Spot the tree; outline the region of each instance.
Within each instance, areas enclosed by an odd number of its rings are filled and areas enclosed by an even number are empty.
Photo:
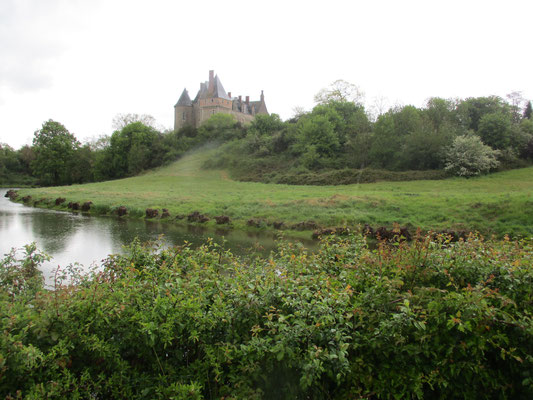
[[[162,164],[163,154],[157,154],[158,144],[161,140],[160,135],[155,129],[140,122],[134,122],[115,132],[111,135],[109,150],[109,154],[98,158],[98,162],[111,162],[108,166],[110,178],[120,178],[129,175],[134,175],[146,169],[153,168]],[[101,165],[97,170],[102,171]]]
[[[334,129],[339,139],[340,144],[343,145],[349,137],[354,136],[360,133],[371,131],[371,125],[367,115],[363,106],[347,101],[334,101],[332,100],[326,104],[322,104],[315,106],[311,114],[312,115],[323,115],[327,117],[330,122],[334,125]]]
[[[453,133],[445,129],[437,130],[427,128],[416,131],[405,138],[399,157],[401,161],[400,165],[402,170],[419,170],[442,169],[443,165],[443,154],[444,148],[452,143],[454,137]]]
[[[508,116],[502,113],[489,113],[491,114],[486,114],[480,119],[479,124],[478,133],[484,143],[494,149],[498,149],[502,150],[508,147],[510,143],[511,122]]]
[[[445,170],[459,176],[469,177],[478,175],[496,167],[500,164],[497,159],[499,152],[484,144],[478,136],[472,135],[457,136],[454,140],[452,144],[446,151],[446,161]]]
[[[300,106],[294,106],[292,110],[292,117],[288,120],[293,123],[297,122],[302,116],[303,116],[307,113],[304,107]]]
[[[43,124],[41,129],[35,132],[33,142],[33,146],[35,157],[31,164],[33,173],[43,185],[61,185],[73,183],[70,168],[74,159],[75,152],[79,148],[80,144],[74,136],[60,123],[52,120],[48,120]]]
[[[391,109],[386,113],[381,115],[374,125],[374,135],[370,152],[370,163],[375,167],[395,170],[400,169],[406,165],[404,158],[403,149],[408,138],[415,133],[424,133],[424,122],[423,115],[420,110],[413,106],[405,106],[400,108]]]
[[[364,98],[364,94],[359,87],[344,80],[337,80],[331,84],[328,88],[321,89],[314,97],[315,102],[319,104],[325,104],[332,101],[345,102],[352,102],[359,105],[362,105]]]
[[[0,143],[0,184],[9,184],[10,178],[13,174],[17,174],[21,171],[21,167],[20,163],[19,158],[16,151],[9,145]]]
[[[0,170],[15,172],[20,172],[20,165],[19,160],[17,156],[17,152],[10,146],[6,144],[0,143]]]
[[[523,114],[523,118],[526,119],[531,120],[531,119],[533,112],[532,105],[531,101],[528,101],[525,107]]]
[[[91,144],[86,144],[77,148],[69,166],[71,172],[72,182],[79,183],[85,183],[90,182],[94,180],[94,171],[95,157],[96,155],[92,148]]]
[[[389,102],[387,98],[383,96],[378,96],[374,97],[371,105],[370,106],[369,113],[369,117],[372,121],[376,121],[379,116],[383,115],[385,112],[388,107],[389,109]]]
[[[513,122],[517,123],[519,122],[521,118],[520,111],[522,109],[524,102],[525,104],[525,99],[523,98],[522,93],[521,91],[515,91],[506,95],[507,100],[511,107],[511,109],[513,116]]]
[[[523,150],[521,154],[523,158],[532,159],[533,159],[533,136],[526,145]]]
[[[419,109],[411,105],[407,105],[396,111],[392,113],[394,121],[395,134],[399,136],[406,136],[422,129],[422,114]]]
[[[370,162],[370,152],[372,145],[372,140],[373,138],[370,132],[365,133],[361,133],[356,136],[349,139],[346,144],[347,160],[346,159],[347,166],[354,168],[358,168],[362,169],[366,167]]]
[[[446,99],[434,97],[429,99],[426,104],[426,107],[423,112],[431,122],[434,128],[438,130],[445,125],[457,125],[457,117],[456,113],[457,101],[450,99]]]
[[[522,158],[533,159],[533,120],[529,119],[523,119],[520,124],[519,129],[511,139],[513,143],[513,147]]]
[[[484,115],[492,113],[501,113],[507,115],[511,118],[513,114],[510,105],[501,98],[497,96],[468,98],[459,102],[457,106],[457,117],[465,130],[472,130],[476,132],[478,131],[480,120]]]
[[[146,114],[127,113],[125,114],[120,113],[115,115],[112,122],[112,127],[115,131],[123,129],[126,126],[135,122],[139,122],[156,130],[160,130],[156,121],[154,117],[150,115]]]
[[[303,119],[298,122],[298,140],[294,147],[302,156],[302,164],[310,169],[317,169],[330,166],[328,159],[334,158],[337,154],[340,148],[339,140],[334,130],[334,126],[325,115],[312,115]]]
[[[35,154],[34,150],[31,146],[27,145],[24,145],[23,147],[18,150],[19,157],[21,165],[22,171],[24,174],[31,175],[32,171],[31,166],[32,163],[35,158]]]
[[[396,134],[394,121],[393,110],[389,110],[388,112],[379,116],[374,126],[374,132],[371,143],[369,161],[372,166],[380,168],[393,169],[396,162],[396,157],[401,146],[401,140],[400,136]]]
[[[240,123],[236,121],[235,117],[231,114],[219,113],[214,114],[198,128],[198,135],[201,140],[205,142],[210,141],[216,141],[223,142],[234,139],[241,138],[244,132]]]
[[[283,129],[284,125],[279,116],[280,115],[274,114],[267,115],[263,114],[260,114],[255,116],[254,120],[252,121],[248,130],[248,134],[267,135],[271,135]]]

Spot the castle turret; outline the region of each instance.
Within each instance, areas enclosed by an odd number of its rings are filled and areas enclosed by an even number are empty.
[[[194,125],[193,114],[193,104],[186,89],[184,89],[178,101],[175,106],[175,113],[174,130],[178,130],[187,125]]]

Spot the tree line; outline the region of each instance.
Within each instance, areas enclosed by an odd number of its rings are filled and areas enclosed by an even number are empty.
[[[530,165],[533,158],[533,125],[531,101],[523,107],[516,101],[509,101],[497,96],[456,99],[430,98],[424,107],[418,108],[410,105],[393,107],[374,118],[363,105],[358,92],[352,97],[344,81],[337,81],[328,89],[322,90],[315,98],[317,105],[309,112],[300,111],[291,119],[283,122],[277,114],[258,115],[250,125],[242,125],[229,114],[215,114],[199,128],[185,127],[178,131],[165,131],[157,127],[153,118],[146,115],[127,114],[117,116],[113,123],[115,129],[113,133],[83,144],[60,122],[48,120],[34,134],[32,145],[15,150],[8,145],[0,144],[0,185],[64,185],[124,178],[172,162],[191,149],[206,143],[223,144],[206,166],[228,168],[236,179],[289,183],[350,183],[364,175],[376,179],[434,178],[450,175],[471,176],[497,169],[515,168]]]
[[[152,169],[177,159],[180,155],[198,142],[197,138],[180,137],[188,133],[186,129],[181,132],[162,131],[157,128],[152,117],[144,115],[126,114],[114,119],[115,131],[109,136],[104,136],[83,144],[61,123],[53,120],[45,121],[40,129],[35,132],[31,147],[27,145],[17,150],[5,144],[0,144],[0,185],[66,185],[116,179],[136,175],[145,170]]]
[[[533,121],[530,101],[522,108],[496,96],[461,99],[430,98],[424,107],[418,108],[410,105],[394,107],[373,119],[362,103],[348,99],[335,89],[320,95],[318,104],[309,112],[304,112],[287,121],[281,121],[277,115],[258,115],[244,132],[235,132],[234,138],[222,147],[215,158],[209,161],[209,166],[229,168],[240,179],[287,183],[306,183],[320,176],[327,176],[325,184],[337,184],[335,176],[342,177],[344,184],[346,175],[351,175],[354,180],[361,171],[386,179],[393,172],[406,177],[442,177],[451,175],[472,176],[493,170],[530,166],[533,158]],[[412,171],[426,172],[416,174]]]

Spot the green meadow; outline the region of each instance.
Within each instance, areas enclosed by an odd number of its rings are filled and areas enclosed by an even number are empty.
[[[297,186],[233,181],[226,171],[201,169],[203,164],[212,155],[212,151],[200,151],[188,155],[173,164],[131,178],[90,184],[19,190],[20,197],[31,195],[33,200],[48,199],[40,205],[64,210],[68,202],[93,202],[92,212],[106,214],[121,206],[126,206],[132,217],[144,217],[145,208],[168,209],[171,218],[197,211],[210,217],[208,224],[215,224],[212,216],[229,215],[235,228],[244,228],[248,220],[254,218],[269,222],[284,222],[285,226],[311,220],[324,227],[369,225],[375,228],[381,226],[391,227],[395,224],[425,230],[463,230],[478,231],[486,235],[533,236],[533,168],[518,169],[470,179],[458,178],[431,181],[387,182],[338,186]],[[66,198],[66,202],[59,206],[53,206],[53,200],[59,197]]]

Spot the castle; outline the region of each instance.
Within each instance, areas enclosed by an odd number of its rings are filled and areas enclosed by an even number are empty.
[[[233,115],[237,121],[244,123],[252,121],[256,114],[269,114],[264,99],[263,91],[261,91],[260,101],[251,101],[247,95],[243,101],[242,96],[232,97],[230,92],[227,94],[218,76],[214,76],[214,70],[209,70],[209,80],[200,84],[200,88],[194,100],[191,100],[186,89],[184,89],[178,101],[174,107],[175,113],[174,130],[178,130],[185,126],[198,127],[212,115],[218,113],[224,113]]]

